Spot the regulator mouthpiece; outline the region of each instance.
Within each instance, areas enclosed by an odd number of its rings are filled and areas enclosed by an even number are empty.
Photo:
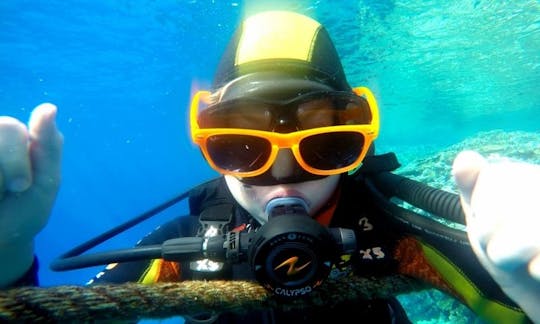
[[[287,214],[292,214],[307,215],[308,206],[306,202],[302,199],[297,197],[282,197],[280,198],[275,198],[269,201],[266,206],[265,212],[269,220],[270,219],[276,216]]]

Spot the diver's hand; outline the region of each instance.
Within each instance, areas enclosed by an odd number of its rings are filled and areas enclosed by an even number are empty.
[[[465,151],[459,154],[453,163],[453,175],[461,194],[461,202],[465,212],[467,223],[467,231],[472,247],[482,264],[498,283],[506,294],[518,304],[534,322],[540,322],[540,166],[531,164],[511,162],[489,163],[477,152]]]
[[[35,108],[31,115],[28,127],[16,119],[6,116],[0,116],[0,261],[2,265],[0,269],[0,287],[5,286],[22,274],[31,264],[33,257],[33,238],[46,224],[53,206],[60,182],[60,170],[63,136],[56,127],[55,118],[57,110],[53,104],[44,103]]]

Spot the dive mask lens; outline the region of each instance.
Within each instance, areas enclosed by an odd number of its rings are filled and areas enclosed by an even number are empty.
[[[305,94],[290,100],[270,100],[259,98],[239,98],[210,105],[200,110],[197,119],[201,128],[235,128],[252,129],[268,131],[276,131],[285,119],[292,130],[304,130],[313,128],[344,125],[360,125],[369,124],[372,118],[368,102],[364,98],[348,92],[328,91],[319,91]]]

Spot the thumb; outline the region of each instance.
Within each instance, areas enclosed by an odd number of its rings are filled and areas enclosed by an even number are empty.
[[[57,128],[55,120],[57,112],[57,107],[49,103],[43,103],[35,108],[32,113],[29,122],[30,144],[30,151],[34,176],[34,183],[39,186],[44,186],[47,188],[51,186],[58,186],[60,179],[61,159],[63,140],[63,136]]]
[[[480,215],[485,215],[479,219],[473,209],[473,194],[479,178],[481,170],[486,168],[488,161],[477,152],[469,150],[460,152],[455,159],[452,168],[452,174],[458,190],[460,194],[461,205],[466,218],[467,230],[467,235],[476,253],[482,260],[487,241],[495,224],[495,218],[486,217],[486,213]],[[486,262],[483,266],[490,267]]]
[[[461,195],[462,202],[468,206],[470,204],[472,193],[474,188],[479,174],[482,168],[486,166],[488,163],[480,154],[474,151],[463,151],[459,153],[454,161],[452,168],[452,174],[458,189]]]

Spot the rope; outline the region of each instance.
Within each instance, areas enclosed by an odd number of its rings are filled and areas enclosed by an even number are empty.
[[[397,275],[383,278],[369,278],[349,277],[337,280],[328,280],[305,298],[281,299],[273,295],[257,283],[246,281],[187,281],[176,283],[158,283],[151,285],[133,283],[87,286],[27,287],[17,288],[0,292],[0,322],[34,322],[47,323],[70,322],[87,323],[99,320],[135,320],[145,318],[166,318],[180,315],[189,316],[205,313],[240,312],[268,308],[280,308],[286,310],[323,306],[328,307],[347,301],[362,299],[386,298],[400,294],[420,290],[426,288],[421,283],[405,276]]]

